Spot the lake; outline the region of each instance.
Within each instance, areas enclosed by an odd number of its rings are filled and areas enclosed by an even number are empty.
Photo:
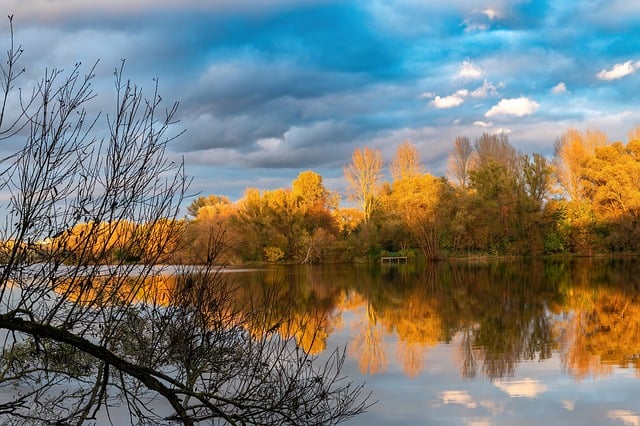
[[[547,425],[640,425],[640,260],[629,258],[622,260],[579,259],[568,261],[469,262],[396,265],[332,265],[245,270],[234,275],[241,289],[252,292],[261,287],[274,288],[286,296],[291,315],[312,314],[313,321],[305,323],[316,332],[299,334],[298,341],[305,349],[322,357],[335,348],[348,346],[344,372],[355,382],[365,382],[377,403],[366,413],[346,423],[350,425]]]

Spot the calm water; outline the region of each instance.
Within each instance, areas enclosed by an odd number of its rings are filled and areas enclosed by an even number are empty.
[[[449,264],[385,266],[380,265],[297,267],[242,272],[236,275],[239,284],[250,292],[262,287],[271,287],[286,295],[292,315],[312,315],[316,338],[301,334],[298,341],[309,351],[319,354],[347,345],[348,357],[344,372],[356,382],[366,381],[378,403],[365,414],[347,423],[351,425],[563,425],[640,425],[640,261],[628,259],[624,261],[593,261],[468,264]]]

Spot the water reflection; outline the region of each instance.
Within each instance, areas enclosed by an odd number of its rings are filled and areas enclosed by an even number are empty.
[[[425,354],[441,342],[455,344],[460,376],[467,379],[485,377],[503,386],[505,392],[531,392],[537,388],[533,382],[506,382],[515,372],[520,362],[549,360],[553,352],[559,352],[564,370],[576,379],[609,376],[615,367],[631,368],[640,375],[640,266],[635,260],[615,261],[576,260],[564,262],[443,263],[429,264],[423,269],[411,264],[382,268],[377,265],[274,268],[270,270],[238,274],[237,281],[249,303],[259,303],[261,288],[270,288],[280,294],[283,305],[269,307],[291,315],[297,340],[302,347],[315,354],[326,348],[327,338],[337,331],[349,330],[349,356],[356,358],[362,374],[385,373],[390,361],[387,357],[394,354],[407,377],[415,377],[425,370]],[[345,325],[343,318],[346,313],[354,319]]]
[[[276,331],[285,337],[294,337],[299,346],[309,353],[320,354],[326,349],[328,338],[337,331],[349,335],[348,355],[357,360],[361,374],[380,374],[386,371],[393,355],[407,377],[414,378],[424,371],[427,351],[442,343],[454,345],[459,374],[463,379],[488,378],[509,395],[541,391],[536,382],[509,382],[522,361],[546,361],[558,352],[564,372],[577,379],[609,376],[616,367],[633,369],[640,376],[640,265],[635,259],[621,260],[578,260],[562,262],[443,263],[381,267],[377,265],[329,265],[313,267],[276,267],[264,270],[244,270],[234,275],[238,293],[231,306],[216,305],[217,310],[260,312],[245,327],[255,335]],[[184,276],[165,275],[152,277],[142,285],[126,276],[88,282],[82,277],[63,279],[56,282],[55,290],[67,294],[71,299],[96,304],[130,300],[165,305],[172,304],[189,284]]]

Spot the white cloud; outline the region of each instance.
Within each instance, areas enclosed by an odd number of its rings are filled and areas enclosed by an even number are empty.
[[[475,98],[483,98],[492,95],[498,95],[497,87],[492,83],[484,79],[483,85],[471,92],[471,96]]]
[[[462,79],[468,79],[473,80],[480,79],[484,75],[484,71],[476,64],[469,60],[465,60],[459,68],[455,78]]]
[[[554,94],[562,94],[567,92],[567,90],[566,86],[564,82],[561,82],[559,83],[551,89],[551,92]]]
[[[497,11],[493,9],[488,8],[484,10],[481,13],[485,15],[491,20],[493,20],[498,18],[501,16],[500,12]]]
[[[485,115],[485,117],[491,117],[499,115],[506,115],[518,117],[524,117],[522,116],[533,114],[539,107],[538,103],[526,97],[518,97],[520,98],[506,99],[502,99],[498,104],[493,106]]]
[[[443,109],[455,107],[461,105],[464,101],[464,97],[457,94],[452,95],[443,97],[436,96],[431,103],[432,106],[438,109]]]
[[[598,78],[602,80],[614,80],[622,78],[626,76],[634,73],[640,66],[640,61],[634,63],[633,61],[629,60],[629,61],[622,63],[614,65],[612,69],[608,70],[601,70],[597,75]]]
[[[490,127],[493,125],[492,122],[476,121],[472,123],[474,124],[472,125],[485,128]]]
[[[526,378],[526,379],[514,381],[499,381],[495,382],[496,387],[497,387],[505,392],[511,397],[522,397],[533,398],[547,390],[547,386],[539,381],[534,379]]]
[[[466,89],[459,89],[454,94],[444,97],[436,96],[431,103],[432,106],[438,109],[443,109],[455,107],[460,105],[464,102],[464,98],[469,97],[469,91]]]
[[[446,391],[441,394],[441,396],[444,404],[454,403],[456,404],[460,404],[468,408],[476,408],[477,404],[473,401],[470,395],[465,391]]]
[[[612,410],[608,411],[608,418],[615,420],[621,420],[625,425],[634,426],[640,426],[640,416],[633,412],[628,410]]]
[[[425,98],[430,99],[434,97],[434,94],[430,92],[423,92],[418,96],[421,98]]]

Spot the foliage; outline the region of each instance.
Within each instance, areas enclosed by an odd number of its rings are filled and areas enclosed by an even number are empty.
[[[383,161],[380,151],[366,147],[363,149],[355,149],[352,156],[352,163],[344,167],[344,174],[349,186],[349,198],[356,201],[359,205],[363,213],[363,219],[366,224],[370,220],[376,205],[376,190],[381,178],[381,173]]]
[[[284,251],[278,247],[270,246],[264,248],[264,255],[265,259],[269,262],[276,262],[280,260],[284,257]]]
[[[594,130],[582,132],[571,128],[556,141],[554,158],[549,160],[539,153],[521,154],[513,146],[505,134],[493,135],[485,133],[471,142],[468,137],[460,136],[454,140],[450,158],[450,175],[454,182],[425,173],[415,146],[409,140],[401,143],[389,166],[393,181],[384,183],[381,173],[382,157],[379,151],[368,148],[354,150],[351,163],[344,168],[350,197],[358,207],[339,207],[336,196],[325,189],[320,175],[312,171],[301,172],[289,189],[268,190],[248,189],[242,199],[226,206],[227,232],[236,237],[238,257],[244,261],[260,259],[266,246],[280,247],[284,252],[283,260],[298,262],[331,262],[375,259],[381,250],[394,251],[419,248],[427,259],[450,256],[486,255],[511,256],[569,253],[585,255],[615,251],[637,252],[640,248],[640,162],[640,130],[634,129],[627,144],[619,142],[607,144],[604,133]]]

